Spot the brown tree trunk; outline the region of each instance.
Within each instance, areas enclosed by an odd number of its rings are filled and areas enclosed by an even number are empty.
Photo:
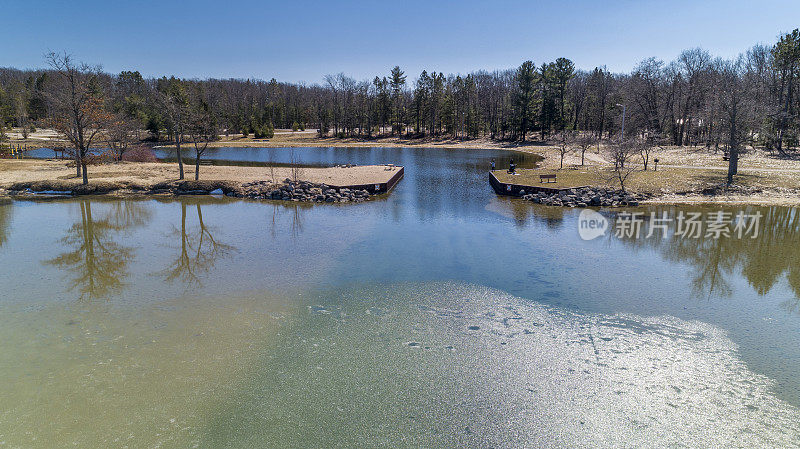
[[[738,173],[738,164],[739,152],[738,143],[736,139],[736,124],[735,120],[731,120],[729,140],[729,163],[727,177],[727,184],[730,185],[733,181],[733,176]]]
[[[176,142],[176,151],[179,168],[179,180],[183,180],[185,176],[184,173],[184,168],[182,159],[181,142],[180,133],[176,132],[175,140]]]
[[[727,178],[727,184],[730,185],[733,181],[733,176],[738,173],[738,160],[739,154],[738,147],[731,147],[729,157],[729,164]]]
[[[195,161],[195,180],[199,180],[200,161],[200,157],[201,156],[197,155]]]
[[[791,75],[789,75],[788,90],[784,104],[783,111],[779,122],[779,126],[777,138],[777,150],[782,154],[784,153],[783,142],[783,138],[784,132],[787,127],[787,116],[789,115],[790,105],[791,105],[792,83]],[[781,90],[782,93],[782,87]]]

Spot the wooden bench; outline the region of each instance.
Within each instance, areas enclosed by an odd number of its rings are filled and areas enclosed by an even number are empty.
[[[543,175],[539,175],[540,181],[540,183],[546,182],[544,181],[547,180],[547,183],[557,183],[557,178],[556,180],[557,175],[555,174],[541,174]]]

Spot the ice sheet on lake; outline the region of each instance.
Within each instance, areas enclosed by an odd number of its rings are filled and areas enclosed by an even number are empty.
[[[436,283],[383,286],[322,295],[308,310],[308,320],[285,347],[284,359],[272,359],[282,374],[264,374],[261,390],[250,398],[254,403],[241,410],[252,417],[252,443],[281,434],[281,428],[263,425],[262,419],[275,419],[275,410],[300,440],[285,434],[284,444],[304,443],[326,446],[387,444],[394,447],[778,447],[797,445],[800,437],[800,414],[797,409],[772,395],[769,379],[751,371],[737,356],[736,347],[722,330],[703,323],[682,321],[674,318],[583,314],[547,307],[481,286]]]

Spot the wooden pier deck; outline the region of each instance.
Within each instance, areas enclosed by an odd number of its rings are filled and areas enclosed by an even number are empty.
[[[338,189],[345,188],[353,190],[366,190],[373,194],[378,193],[386,193],[393,189],[404,176],[404,166],[386,165],[383,173],[372,176],[375,178],[379,178],[368,184],[344,185],[338,185],[334,183],[330,183],[329,185]]]
[[[489,171],[489,181],[491,186],[497,194],[509,196],[519,196],[532,193],[546,193],[553,194],[572,189],[590,187],[585,185],[566,185],[548,186],[548,183],[542,183],[538,185],[530,183],[518,183],[501,182],[493,171]]]

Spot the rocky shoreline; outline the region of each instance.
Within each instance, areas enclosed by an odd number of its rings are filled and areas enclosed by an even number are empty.
[[[765,189],[737,185],[727,186],[722,184],[700,189],[677,192],[671,192],[663,190],[659,193],[639,193],[607,188],[585,187],[567,189],[557,192],[542,192],[528,193],[521,191],[517,197],[525,200],[544,205],[560,207],[627,207],[645,205],[723,204],[736,205],[761,205],[794,206],[800,204],[800,190],[794,189]]]
[[[651,198],[651,196],[646,194],[627,192],[620,190],[602,188],[586,187],[567,189],[555,192],[542,192],[526,193],[524,190],[520,191],[520,197],[525,200],[540,204],[551,206],[572,207],[611,207],[638,206],[640,202]]]
[[[269,193],[269,198],[275,200],[292,201],[333,203],[362,202],[370,198],[370,191],[363,189],[350,189],[345,187],[339,188],[322,184],[318,184],[307,182],[293,182],[286,180],[283,185]]]
[[[268,181],[256,181],[241,183],[230,181],[194,181],[188,180],[157,183],[152,185],[145,185],[132,182],[95,182],[85,185],[56,181],[21,182],[13,184],[5,189],[0,189],[0,195],[31,197],[56,196],[72,196],[118,194],[160,195],[165,196],[200,195],[215,195],[239,198],[319,203],[355,203],[367,201],[373,194],[365,189],[353,189],[303,181],[293,181],[287,178],[279,185]]]

